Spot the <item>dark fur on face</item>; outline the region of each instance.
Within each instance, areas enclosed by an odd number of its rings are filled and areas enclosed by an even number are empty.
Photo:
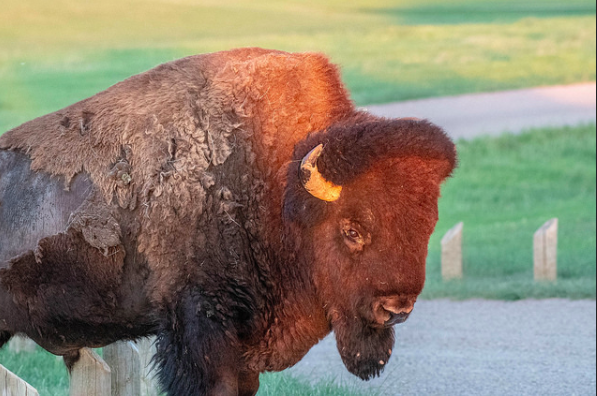
[[[380,119],[364,113],[357,113],[324,131],[312,134],[296,146],[293,157],[294,163],[288,168],[288,192],[285,198],[285,215],[295,220],[309,218],[321,220],[325,203],[312,197],[302,186],[298,177],[298,166],[301,159],[312,149],[319,144],[324,144],[324,150],[318,161],[318,167],[325,179],[337,185],[345,185],[364,173],[375,163],[385,159],[415,157],[425,160],[442,162],[442,169],[438,169],[438,176],[443,180],[451,175],[452,170],[457,166],[456,150],[452,141],[441,128],[425,120],[399,119]]]
[[[456,165],[456,153],[454,145],[451,140],[441,128],[425,120],[401,119],[378,119],[374,121],[358,122],[354,125],[348,124],[342,124],[329,128],[321,139],[325,147],[324,153],[319,160],[320,170],[326,179],[338,185],[346,185],[365,172],[375,163],[391,158],[417,157],[426,160],[439,160],[446,161],[445,167],[438,173],[440,177],[445,178],[449,176]]]
[[[341,323],[337,321],[334,325],[337,347],[343,362],[347,369],[353,374],[364,380],[368,380],[380,375],[383,369],[388,362],[391,356],[394,343],[394,329],[390,328],[373,328],[357,320],[350,320],[344,317]]]

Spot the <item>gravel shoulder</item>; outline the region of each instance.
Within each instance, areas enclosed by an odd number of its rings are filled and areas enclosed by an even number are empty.
[[[480,135],[498,135],[506,131],[517,133],[529,128],[572,125],[584,123],[596,123],[596,83],[588,83],[489,93],[467,95],[402,102],[365,107],[368,111],[376,115],[387,117],[412,117],[425,118],[441,126],[455,139],[462,138],[468,139]]]
[[[350,386],[372,395],[596,395],[596,301],[574,301],[559,299],[525,300],[513,302],[478,300],[460,301],[439,300],[419,301],[407,322],[396,327],[396,344],[393,356],[381,377],[366,383],[351,375],[343,366],[332,334],[315,346],[303,360],[289,371],[292,375],[305,377],[311,381],[330,380]]]

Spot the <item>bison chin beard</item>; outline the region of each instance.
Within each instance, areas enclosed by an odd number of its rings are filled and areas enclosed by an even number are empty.
[[[332,323],[336,338],[337,346],[344,364],[349,371],[363,380],[368,380],[380,375],[388,361],[391,355],[394,342],[394,328],[374,328],[364,325],[360,320],[356,319],[352,321],[344,321],[341,323]]]

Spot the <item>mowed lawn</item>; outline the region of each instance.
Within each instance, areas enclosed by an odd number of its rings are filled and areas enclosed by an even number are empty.
[[[430,242],[426,285],[422,297],[480,298],[501,299],[542,298],[551,297],[596,299],[596,131],[595,124],[573,128],[541,129],[528,132],[519,136],[507,135],[497,138],[484,137],[458,143],[460,166],[444,186],[440,203],[440,219]],[[537,283],[533,281],[533,234],[544,222],[556,216],[559,220],[558,257],[558,279],[556,283]],[[440,266],[440,241],[445,232],[460,221],[464,221],[463,246],[464,280],[460,281],[442,282]]]
[[[595,2],[590,0],[368,0],[218,0],[104,0],[95,2],[72,0],[3,0],[0,12],[0,133],[29,119],[60,108],[91,95],[129,76],[148,69],[160,63],[191,54],[222,50],[243,46],[258,46],[293,51],[318,51],[327,53],[333,61],[341,65],[344,77],[356,102],[361,105],[416,98],[595,80]]]

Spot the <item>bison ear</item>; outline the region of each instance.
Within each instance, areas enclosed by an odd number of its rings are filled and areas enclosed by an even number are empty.
[[[323,151],[323,145],[321,143],[313,149],[302,159],[300,169],[300,176],[301,182],[306,191],[318,199],[328,202],[333,202],[339,199],[342,191],[342,186],[336,185],[325,179],[318,169],[317,162]]]

